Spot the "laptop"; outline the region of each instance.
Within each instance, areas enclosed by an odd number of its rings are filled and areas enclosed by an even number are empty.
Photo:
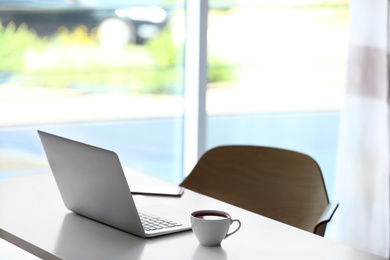
[[[143,238],[154,237],[191,229],[189,214],[178,209],[163,205],[138,210],[135,203],[124,173],[118,156],[115,152],[86,144],[38,130],[39,136],[52,172],[65,205],[70,211]],[[156,220],[161,223],[154,225],[149,218]]]

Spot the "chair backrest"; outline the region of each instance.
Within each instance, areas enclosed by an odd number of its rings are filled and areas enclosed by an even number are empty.
[[[304,154],[288,150],[282,149],[258,146],[235,145],[233,146],[219,146],[208,151],[203,155],[187,178],[182,182],[181,186],[265,216],[310,232],[314,232],[318,221],[329,204],[329,200],[320,168],[314,159]]]

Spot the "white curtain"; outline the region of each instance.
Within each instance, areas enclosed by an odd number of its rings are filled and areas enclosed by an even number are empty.
[[[388,97],[389,79],[388,56],[388,0],[350,0],[350,39],[348,69],[345,102],[341,113],[339,141],[334,200],[341,203],[328,229],[327,237],[366,251],[389,258],[389,138],[389,101]]]

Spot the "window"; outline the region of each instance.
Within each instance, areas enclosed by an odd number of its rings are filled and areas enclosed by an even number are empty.
[[[187,137],[183,129],[188,106],[185,96],[199,95],[205,103],[206,116],[200,112],[200,121],[205,120],[207,130],[198,143],[192,143],[188,149],[198,149],[197,145],[204,139],[205,146],[199,151],[223,144],[255,144],[288,148],[309,154],[318,161],[324,173],[326,183],[331,194],[337,146],[338,115],[342,104],[348,40],[348,0],[280,0],[276,1],[234,0],[210,0],[206,28],[201,25],[207,11],[202,0],[197,19],[187,18],[184,1],[168,1],[97,0],[31,1],[0,1],[0,17],[2,21],[0,46],[0,177],[39,172],[47,165],[35,131],[41,129],[117,151],[125,166],[177,183],[189,172],[183,168],[183,142]],[[200,29],[200,35],[207,33],[208,71],[207,89],[196,89],[198,85],[191,86],[191,94],[183,86],[185,70],[184,63],[186,31]],[[192,50],[196,56],[204,57],[206,49],[199,46]],[[194,21],[200,23],[190,27],[185,25]],[[192,31],[187,34],[200,36]]]
[[[225,79],[209,83],[207,91],[207,108],[208,120],[207,147],[225,144],[253,144],[285,148],[307,153],[316,159],[322,169],[329,192],[332,194],[337,145],[339,111],[342,105],[344,89],[348,40],[348,2],[343,0],[327,1],[314,0],[276,1],[249,1],[238,1],[234,4],[216,5],[210,9],[208,31],[209,65],[217,64],[211,72],[212,77],[225,77]]]
[[[116,151],[126,167],[177,182],[182,179],[182,171],[183,71],[183,48],[185,37],[185,17],[183,1],[152,1],[144,2],[128,0],[109,0],[47,1],[32,0],[28,1],[1,1],[0,16],[2,23],[0,30],[0,99],[0,116],[1,120],[0,139],[1,177],[43,172],[47,165],[36,131],[40,129]]]

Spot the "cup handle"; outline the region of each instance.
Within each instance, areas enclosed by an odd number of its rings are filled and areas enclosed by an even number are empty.
[[[223,239],[225,239],[235,233],[240,229],[241,225],[241,224],[240,220],[236,219],[233,219],[231,222],[232,225],[234,221],[235,222],[239,223],[238,224],[238,227],[233,232],[226,234],[225,238]]]

